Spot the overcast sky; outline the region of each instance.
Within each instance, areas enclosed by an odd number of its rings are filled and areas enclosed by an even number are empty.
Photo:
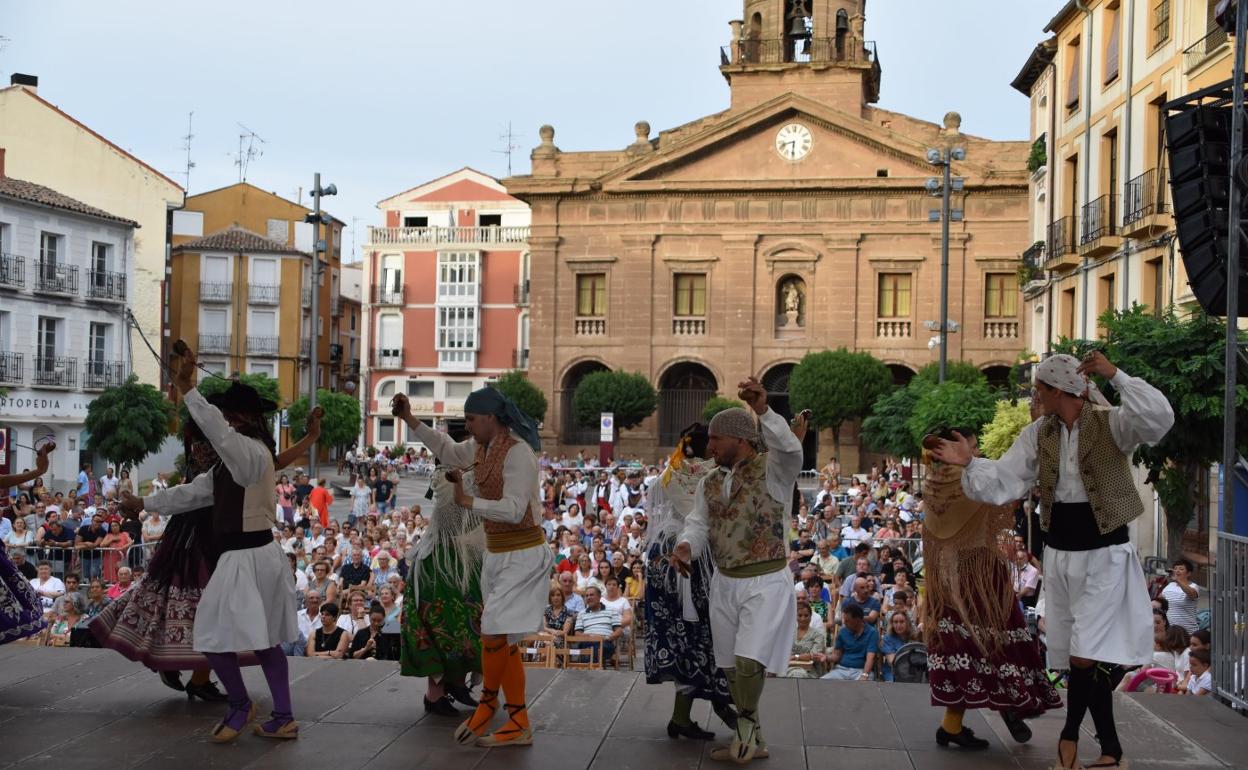
[[[566,151],[622,148],[633,142],[633,123],[644,118],[658,131],[727,108],[730,92],[720,73],[718,48],[729,40],[728,20],[742,17],[741,0],[354,0],[222,0],[200,4],[149,0],[0,0],[0,71],[5,86],[13,71],[38,75],[41,95],[179,182],[185,181],[187,117],[194,110],[191,194],[236,182],[240,123],[264,140],[248,167],[247,180],[293,200],[318,171],[341,191],[325,207],[360,232],[379,221],[376,201],[466,165],[500,177],[507,174],[506,134],[509,121],[517,135],[512,172],[526,174],[540,124],[556,126],[556,144]],[[996,139],[1027,139],[1028,101],[1008,86],[1062,0],[872,0],[867,5],[866,38],[877,41],[883,72],[880,106],[936,122],[950,109],[962,113],[964,132]],[[994,19],[987,36],[982,20]]]

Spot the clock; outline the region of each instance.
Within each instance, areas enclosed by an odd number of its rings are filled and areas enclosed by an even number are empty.
[[[809,128],[799,123],[790,123],[780,128],[776,135],[776,149],[781,157],[789,161],[800,161],[808,155],[813,145],[813,136]]]

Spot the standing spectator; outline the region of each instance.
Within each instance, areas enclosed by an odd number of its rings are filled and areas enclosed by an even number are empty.
[[[353,527],[357,526],[357,522],[367,519],[374,492],[368,486],[365,478],[361,476],[356,478],[356,483],[349,489],[349,496],[351,500],[351,508],[348,518],[348,523]]]
[[[288,523],[294,523],[295,519],[295,509],[294,505],[295,491],[295,487],[290,481],[289,477],[283,473],[275,489],[277,504],[281,511],[284,521]]]
[[[89,464],[83,464],[77,478],[77,485],[76,492],[78,497],[88,504],[91,502],[90,497],[92,484],[91,477],[91,470]]]
[[[117,490],[118,496],[122,492],[128,492],[132,494],[135,492],[129,469],[122,469],[119,474],[119,479],[117,485]]]
[[[119,480],[114,474],[114,468],[110,466],[107,469],[105,476],[101,477],[99,481],[101,498],[105,501],[116,498]],[[97,507],[101,503],[96,500]]]
[[[3,540],[4,545],[10,548],[20,548],[24,549],[35,542],[34,533],[28,529],[27,524],[24,517],[17,517],[9,527],[8,533],[4,535]],[[1,519],[5,524],[9,523],[7,519]]]
[[[50,517],[46,525],[41,527],[35,538],[36,545],[42,547],[41,553],[52,563],[54,571],[64,573],[69,566],[70,557],[75,547],[76,534],[74,530],[65,527],[59,519]]]
[[[329,523],[329,509],[332,502],[332,493],[328,490],[326,479],[320,478],[316,487],[309,492],[308,500],[317,513],[322,528],[327,527]],[[355,521],[352,515],[351,526],[355,527]]]
[[[168,484],[166,474],[163,472],[158,472],[155,478],[151,483],[151,488],[152,492],[163,490],[168,488]]]
[[[308,476],[305,474],[296,473],[295,478],[295,490],[293,500],[295,507],[302,507],[313,491],[313,487]]]
[[[90,523],[84,525],[78,530],[74,543],[74,547],[78,552],[84,578],[89,579],[101,576],[102,555],[99,551],[107,534],[103,525],[104,515],[98,512],[92,515]]]
[[[99,548],[103,551],[102,564],[102,571],[105,581],[109,583],[115,583],[119,580],[118,569],[126,563],[126,557],[131,541],[129,533],[123,530],[116,524],[111,524],[109,530],[99,542]]]
[[[144,543],[153,543],[159,541],[163,536],[166,528],[167,522],[159,513],[154,512],[148,514],[147,518],[142,525],[141,538]]]
[[[1199,588],[1192,580],[1195,571],[1194,564],[1186,558],[1181,558],[1174,562],[1170,571],[1171,581],[1166,585],[1160,595],[1168,601],[1167,619],[1170,624],[1180,626],[1190,634],[1199,629],[1199,623],[1196,616],[1199,593]]]
[[[843,625],[837,635],[829,660],[834,668],[820,678],[832,680],[867,680],[874,665],[876,655],[879,648],[879,637],[874,625],[865,622],[863,610],[856,604],[846,602],[842,612]]]
[[[379,512],[383,515],[394,509],[395,483],[388,476],[388,474],[383,473],[373,482],[374,501]]]
[[[1041,576],[1039,570],[1032,565],[1029,552],[1024,548],[1015,551],[1015,559],[1011,569],[1013,581],[1013,586],[1017,599],[1026,606],[1035,607],[1038,587]]]

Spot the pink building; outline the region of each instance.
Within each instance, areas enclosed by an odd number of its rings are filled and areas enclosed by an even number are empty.
[[[389,415],[389,400],[397,392],[410,396],[414,412],[427,422],[446,421],[453,430],[463,417],[463,403],[468,393],[510,369],[527,369],[529,349],[529,206],[509,195],[497,180],[468,167],[382,200],[377,207],[384,212],[385,227],[370,227],[364,250],[364,345],[361,376],[365,444],[379,447],[410,443],[406,428]]]

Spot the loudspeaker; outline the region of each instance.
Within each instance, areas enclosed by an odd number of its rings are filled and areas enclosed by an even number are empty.
[[[1166,122],[1171,192],[1179,248],[1193,293],[1201,307],[1210,315],[1226,316],[1228,225],[1228,190],[1233,171],[1230,167],[1231,110],[1230,106],[1208,106],[1201,104],[1189,104],[1168,116]],[[1240,238],[1239,316],[1248,318],[1248,239]],[[1241,218],[1248,210],[1248,189],[1240,200]]]

